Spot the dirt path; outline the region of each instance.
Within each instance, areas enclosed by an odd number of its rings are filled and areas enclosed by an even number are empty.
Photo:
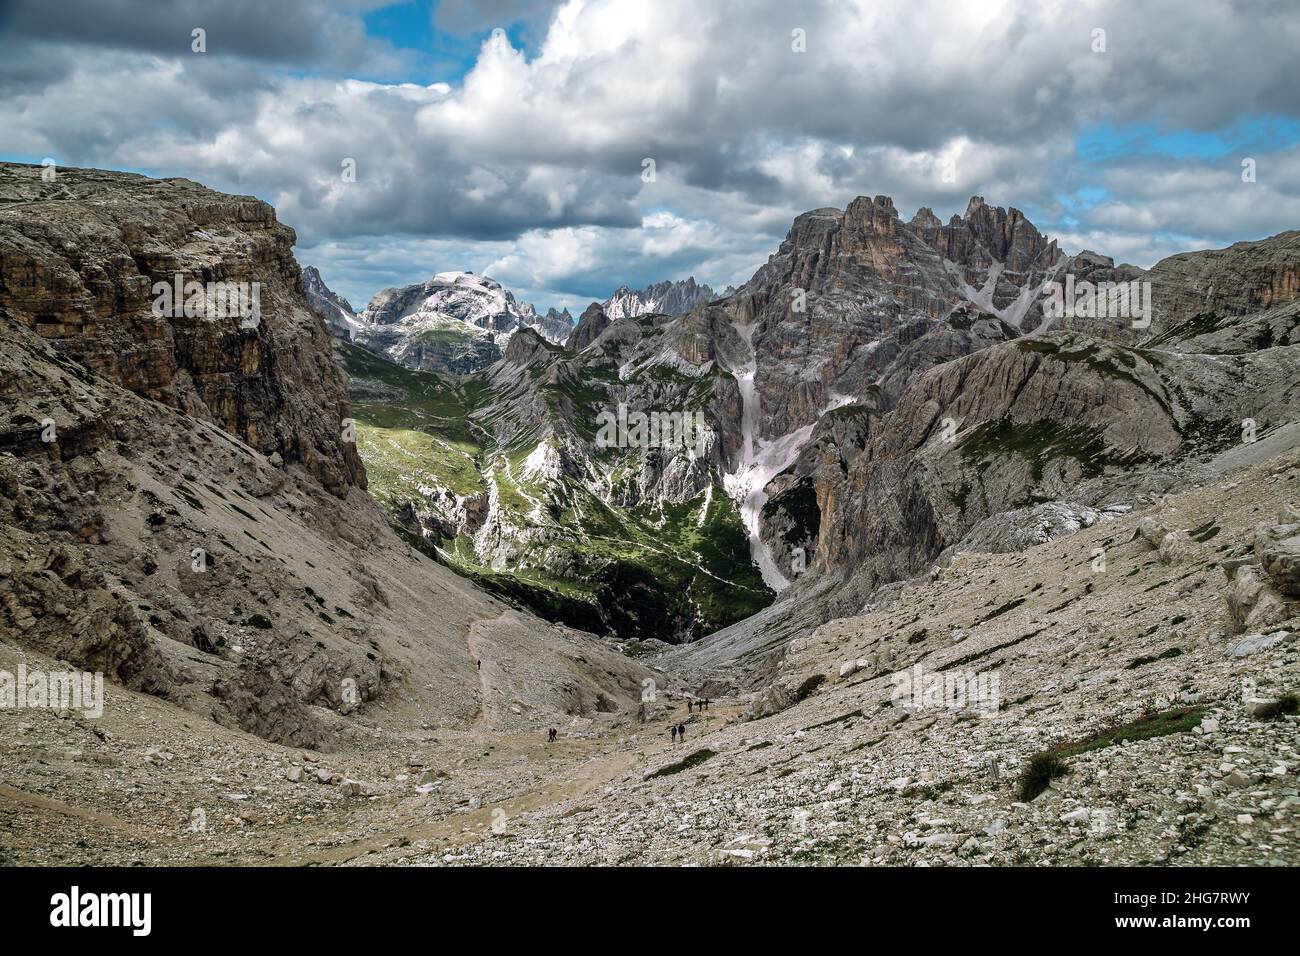
[[[481,725],[487,722],[491,688],[489,682],[489,675],[493,662],[488,660],[488,670],[483,667],[484,661],[475,636],[475,628],[482,624],[488,624],[499,620],[509,612],[504,611],[494,616],[483,616],[474,618],[466,622],[466,643],[470,661],[475,668],[478,677],[479,691],[479,712],[475,720],[476,724]]]
[[[7,800],[41,813],[55,813],[127,833],[132,836],[147,839],[156,839],[157,834],[134,823],[109,814],[73,806],[56,799],[26,792],[0,783],[0,800]]]
[[[575,761],[555,772],[544,785],[477,808],[430,820],[426,807],[406,801],[374,808],[368,815],[380,831],[341,846],[325,847],[278,857],[276,865],[336,865],[350,862],[390,864],[414,857],[454,854],[457,848],[494,836],[494,828],[508,834],[511,820],[524,814],[539,812],[590,793],[615,780],[623,778],[654,757],[674,750],[687,756],[703,738],[739,717],[740,705],[719,706],[699,716],[689,727],[691,736],[685,744],[674,744],[667,730],[671,720],[684,721],[688,716],[684,705],[678,705],[669,716],[655,723],[663,733],[626,739],[614,753],[596,753],[600,747],[609,745],[614,738],[578,739],[563,738],[550,749],[535,734],[494,737],[496,746],[510,753],[528,754],[534,758],[552,752],[558,759]],[[392,845],[400,838],[412,845],[398,848]],[[425,847],[413,845],[427,840]]]

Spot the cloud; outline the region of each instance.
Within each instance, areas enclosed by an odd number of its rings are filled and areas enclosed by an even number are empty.
[[[523,22],[537,37],[524,51],[502,33],[486,35],[470,68],[447,84],[400,83],[380,75],[412,55],[366,35],[361,14],[378,3],[211,4],[182,0],[160,7],[88,2],[59,17],[37,3],[10,3],[0,51],[0,126],[10,153],[193,178],[271,200],[310,250],[351,250],[338,272],[362,301],[390,276],[478,265],[541,296],[604,297],[613,287],[693,274],[714,284],[741,281],[767,257],[798,212],[874,194],[890,194],[905,217],[924,204],[943,217],[963,209],[970,194],[1023,209],[1044,230],[1138,262],[1191,243],[1253,238],[1294,225],[1300,209],[1300,164],[1293,138],[1253,142],[1259,181],[1246,188],[1235,156],[1179,155],[1173,148],[1088,155],[1077,148],[1085,130],[1221,131],[1254,117],[1273,117],[1294,131],[1300,103],[1291,64],[1300,34],[1300,13],[1275,0],[1212,4],[988,0],[966,3],[914,0],[790,3],[779,0],[573,0],[557,5],[510,0],[486,4],[440,3],[432,17],[442,30],[471,34]],[[189,25],[208,12],[209,57],[188,54]],[[1067,200],[1088,189],[1102,197],[1087,204]],[[355,183],[342,177],[346,160],[355,160]],[[656,162],[653,181],[641,177],[646,158]]]
[[[522,22],[533,28],[546,23],[557,4],[551,0],[440,0],[434,10],[434,25],[441,30],[456,34],[466,34],[499,28]]]
[[[0,5],[0,29],[10,38],[37,42],[46,41],[174,56],[191,54],[192,30],[204,29],[209,55],[241,57],[274,65],[311,65],[358,66],[380,50],[380,45],[366,36],[363,22],[353,14],[360,9],[382,5],[379,0],[336,2],[316,0],[224,0],[220,4],[201,0],[177,0],[144,4],[136,0],[61,0],[57,4],[41,0],[8,0]]]

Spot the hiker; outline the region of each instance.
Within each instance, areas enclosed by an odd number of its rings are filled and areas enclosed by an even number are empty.
[[[678,729],[677,725],[673,725],[671,729],[672,737],[672,741],[674,745],[677,743]]]
[[[689,697],[687,701],[688,707],[688,714],[692,712],[693,702]]]
[[[677,731],[680,738],[684,743],[685,738],[686,728],[685,723],[678,724]]]
[[[548,734],[548,743],[552,743],[556,741],[557,735],[557,730],[553,728],[550,728]]]

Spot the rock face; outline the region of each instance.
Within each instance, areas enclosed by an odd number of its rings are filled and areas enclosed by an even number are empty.
[[[536,316],[534,321],[530,321],[525,317],[525,325],[532,328],[547,341],[557,344],[564,344],[574,328],[574,320],[568,309],[558,310],[551,308],[544,315]]]
[[[400,541],[371,497],[353,435],[351,404],[324,325],[305,300],[288,230],[260,201],[217,193],[190,182],[87,170],[59,170],[56,182],[42,182],[40,167],[0,164],[0,465],[0,650],[8,671],[19,651],[32,665],[99,670],[111,684],[161,696],[203,718],[296,747],[330,746],[358,732],[350,717],[461,728],[474,723],[528,726],[596,707],[634,712],[647,670],[592,638],[521,615]],[[245,327],[242,315],[208,315],[198,288],[192,315],[159,316],[150,297],[155,282],[169,282],[176,271],[208,281],[259,282],[260,308]],[[519,715],[496,707],[487,676],[502,655],[520,656]]]
[[[1153,294],[1153,333],[1161,333],[1193,321],[1199,316],[1236,317],[1265,313],[1300,300],[1300,231],[1289,231],[1264,240],[1236,243],[1225,249],[1180,254],[1169,257],[1156,264],[1142,278],[1151,282]],[[1202,331],[1193,327],[1183,327],[1182,333]]]
[[[609,326],[610,322],[602,307],[597,303],[591,303],[583,313],[565,342],[566,349],[573,351],[581,351],[589,345]]]
[[[279,223],[271,206],[252,198],[217,194],[186,180],[154,180],[125,174],[70,170],[46,184],[28,167],[0,164],[0,187],[8,201],[0,210],[0,305],[12,320],[48,341],[59,355],[137,394],[216,425],[265,455],[303,464],[324,485],[340,495],[366,481],[355,447],[342,439],[350,408],[343,378],[333,360],[324,324],[302,299],[300,271],[292,255],[293,230]],[[222,315],[216,283],[257,284],[258,315]],[[202,283],[196,297],[187,290],[171,310],[170,292],[179,274],[181,283]]]
[[[353,332],[358,331],[360,324],[350,303],[344,298],[337,295],[328,288],[315,267],[309,266],[302,269],[303,293],[312,308],[324,320],[331,335],[345,342],[351,342]]]
[[[566,322],[567,313],[550,312],[540,318],[531,304],[517,302],[513,294],[494,279],[467,272],[443,272],[424,283],[384,290],[374,296],[359,318],[362,327],[354,333],[355,342],[409,368],[465,374],[481,369],[495,361],[512,335],[521,328],[532,328],[549,341],[562,342],[569,336],[571,323]]]
[[[692,276],[685,280],[659,282],[639,290],[632,290],[625,286],[621,287],[602,303],[602,309],[611,320],[655,313],[675,316],[684,314],[699,304],[711,301],[717,297],[709,286],[697,284]]]

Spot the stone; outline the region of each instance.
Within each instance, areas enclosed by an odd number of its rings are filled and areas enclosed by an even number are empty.
[[[1169,531],[1153,516],[1146,516],[1140,520],[1138,531],[1152,548],[1159,549]]]
[[[951,847],[957,845],[962,842],[961,836],[954,833],[937,833],[927,835],[919,838],[919,842],[925,846]]]
[[[1228,589],[1224,596],[1235,630],[1239,633],[1248,629],[1261,629],[1286,619],[1287,610],[1281,597],[1257,568],[1250,566],[1236,568]]]
[[[1161,561],[1166,564],[1176,564],[1189,559],[1193,549],[1190,538],[1185,532],[1179,531],[1166,534],[1159,545],[1158,552]]]
[[[1260,564],[1271,579],[1273,584],[1282,594],[1294,597],[1300,597],[1300,534],[1295,534],[1289,537],[1271,541],[1259,551]],[[1291,528],[1296,526],[1285,526]]]
[[[1278,631],[1271,634],[1252,634],[1245,637],[1230,648],[1227,652],[1227,657],[1237,659],[1247,657],[1276,646],[1294,640],[1294,635],[1286,631]]]

